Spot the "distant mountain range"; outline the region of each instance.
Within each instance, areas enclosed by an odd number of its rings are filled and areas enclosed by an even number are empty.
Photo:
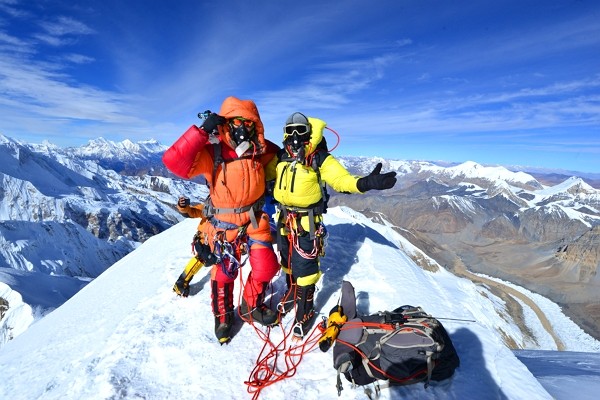
[[[383,161],[385,170],[398,170],[398,182],[393,190],[380,193],[370,192],[363,196],[334,195],[329,203],[347,205],[359,211],[369,211],[381,213],[403,231],[405,236],[430,256],[459,272],[465,267],[472,271],[484,273],[514,282],[547,296],[564,307],[571,317],[596,337],[600,337],[600,192],[580,177],[572,176],[553,186],[547,186],[530,174],[510,171],[503,167],[485,167],[473,162],[466,162],[456,166],[444,167],[425,162],[374,160],[366,158],[342,158],[345,165],[354,172],[362,174],[371,169],[375,161]]]
[[[60,305],[89,282],[150,237],[167,229],[183,219],[173,206],[181,193],[197,201],[203,200],[208,192],[202,181],[192,182],[176,178],[164,168],[160,158],[167,147],[153,141],[116,143],[99,138],[82,147],[62,149],[49,143],[27,144],[0,135],[0,280],[19,293],[32,308],[36,319]],[[527,283],[558,295],[564,286],[555,287],[556,281],[570,287],[561,300],[567,303],[587,304],[598,284],[598,261],[597,246],[600,212],[599,193],[584,176],[567,176],[557,171],[530,174],[501,167],[487,167],[471,162],[454,165],[442,165],[432,162],[387,160],[374,157],[340,157],[340,161],[356,174],[367,175],[378,161],[384,163],[384,171],[397,170],[399,181],[393,190],[361,196],[333,195],[331,203],[383,214],[408,238],[432,257],[451,266],[461,262],[474,271]],[[57,293],[53,302],[40,302],[36,289]],[[34,275],[44,282],[43,288],[29,286],[26,279]],[[564,179],[550,187],[560,176]]]
[[[21,294],[23,301],[32,307],[36,319],[60,305],[89,282],[152,236],[165,230],[182,219],[174,206],[181,193],[195,199],[204,199],[207,194],[206,186],[165,176],[160,158],[165,148],[154,142],[130,143],[113,143],[103,140],[96,140],[83,147],[62,149],[47,143],[40,145],[25,144],[0,135],[0,280]],[[191,242],[192,237],[180,239]],[[158,171],[157,175],[149,174]]]

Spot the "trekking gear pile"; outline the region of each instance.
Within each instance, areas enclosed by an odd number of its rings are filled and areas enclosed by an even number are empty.
[[[339,396],[342,389],[341,374],[354,385],[360,386],[374,383],[377,392],[385,385],[405,385],[424,382],[426,388],[431,381],[438,381],[450,378],[459,365],[460,361],[452,342],[444,327],[437,319],[428,314],[420,307],[405,305],[390,311],[380,312],[366,316],[357,317],[354,290],[350,282],[344,281],[342,288],[342,298],[339,306],[333,309],[328,322],[328,326],[319,343],[321,350],[326,351],[334,340],[333,357],[333,364],[337,372],[337,388]],[[382,384],[379,380],[388,382]]]

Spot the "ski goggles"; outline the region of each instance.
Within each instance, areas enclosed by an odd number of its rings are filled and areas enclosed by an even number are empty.
[[[249,129],[254,127],[254,121],[239,117],[235,118],[231,118],[229,122],[234,127],[239,127],[243,125],[244,126]]]
[[[286,135],[292,135],[295,133],[299,135],[304,135],[310,132],[310,126],[305,124],[291,124],[285,126],[284,131]]]

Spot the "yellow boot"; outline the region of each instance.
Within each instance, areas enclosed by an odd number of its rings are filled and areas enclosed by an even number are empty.
[[[173,291],[179,296],[188,297],[189,293],[189,284],[195,274],[201,269],[204,264],[198,259],[194,256],[187,264],[184,270],[175,283],[173,287]]]

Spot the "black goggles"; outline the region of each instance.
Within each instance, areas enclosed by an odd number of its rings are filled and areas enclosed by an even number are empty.
[[[310,132],[310,127],[309,125],[301,124],[292,124],[290,125],[286,125],[284,129],[285,134],[290,135],[294,135],[292,134],[296,133],[299,135],[304,135]]]

